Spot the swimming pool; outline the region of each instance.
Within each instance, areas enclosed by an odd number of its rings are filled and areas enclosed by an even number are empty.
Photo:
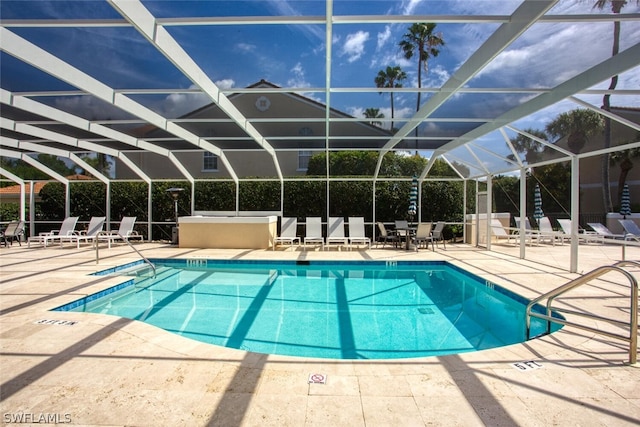
[[[527,300],[499,286],[483,280],[447,262],[359,262],[221,261],[205,259],[155,259],[157,277],[132,279],[120,285],[55,309],[110,314],[146,322],[180,335],[208,343],[261,353],[336,359],[385,359],[421,357],[474,351],[514,344],[525,340],[524,314]],[[543,332],[546,326],[540,319],[533,319],[533,334]]]

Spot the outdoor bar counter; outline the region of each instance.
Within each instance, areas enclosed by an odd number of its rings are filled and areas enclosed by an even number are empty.
[[[276,236],[277,230],[277,216],[187,216],[178,218],[179,248],[186,248],[247,249],[265,249],[271,247]]]

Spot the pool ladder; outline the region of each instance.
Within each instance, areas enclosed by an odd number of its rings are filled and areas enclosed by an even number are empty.
[[[117,233],[117,235],[133,249],[141,258],[146,264],[148,264],[153,272],[153,278],[157,277],[156,276],[156,268],[154,264],[148,259],[136,248],[133,245],[129,240],[124,238],[121,234]],[[99,262],[99,240],[100,239],[96,238],[96,264],[100,263]],[[108,232],[100,232],[97,236],[103,235],[107,236],[112,234]]]
[[[526,322],[526,339],[531,339],[531,316],[548,321],[545,335],[551,333],[551,322],[571,326],[615,339],[619,339],[629,343],[629,363],[634,365],[637,361],[638,327],[638,283],[634,276],[622,267],[627,266],[640,267],[640,263],[633,261],[621,261],[612,265],[599,267],[551,291],[544,294],[533,300],[527,305],[525,318]],[[589,313],[571,310],[557,307],[552,309],[552,305],[556,297],[587,283],[611,271],[616,271],[626,276],[631,285],[630,318],[628,322],[608,318]],[[621,327],[629,328],[629,336],[614,333],[572,322],[553,316],[553,312],[560,313],[565,313],[604,322]],[[540,313],[532,311],[533,307],[540,303],[546,299],[546,313]]]

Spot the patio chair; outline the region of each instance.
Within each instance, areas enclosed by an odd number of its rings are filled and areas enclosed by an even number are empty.
[[[593,231],[590,232],[583,229],[579,229],[578,236],[579,242],[589,243],[594,242],[600,242],[601,238]],[[563,233],[562,237],[570,241],[572,229],[572,221],[569,219],[557,219],[558,222],[561,228]]]
[[[528,217],[525,217],[524,219],[525,235],[524,233],[525,245],[528,241],[531,245],[535,241],[537,246],[539,239],[539,233],[532,228]],[[514,217],[516,225],[517,231],[514,233],[518,236],[520,236],[521,225],[521,221],[520,217]]]
[[[623,227],[625,231],[625,240],[629,240],[634,239],[632,240],[640,241],[640,228],[633,220],[629,219],[618,220]]]
[[[348,245],[348,239],[345,235],[344,222],[344,218],[340,217],[329,217],[328,222],[327,237],[325,241],[326,246],[333,244],[344,246]]]
[[[119,228],[116,232],[112,231],[106,234],[98,234],[97,238],[98,242],[103,241],[108,241],[108,247],[111,248],[111,244],[116,241],[121,240],[124,242],[130,242],[130,240],[137,239],[142,241],[144,237],[134,230],[134,227],[137,217],[128,217],[124,216],[121,221]]]
[[[428,249],[429,241],[432,245],[432,250],[435,251],[434,243],[434,239],[432,235],[432,222],[427,222],[425,223],[419,223],[417,227],[415,235],[412,239],[415,245],[416,251],[422,246]]]
[[[392,231],[387,230],[383,222],[377,222],[377,226],[380,234],[376,242],[377,243],[382,242],[383,248],[387,242],[394,244],[394,247],[397,247],[399,239],[396,233]]]
[[[499,219],[495,218],[491,220],[491,232],[494,237],[499,240],[506,239],[508,244],[513,238],[515,245],[516,240],[519,236],[516,234],[509,234],[502,224]]]
[[[60,246],[63,247],[63,242],[67,241],[71,242],[75,242],[78,249],[80,248],[80,243],[83,241],[87,243],[91,242],[95,245],[98,233],[102,231],[107,217],[92,217],[90,221],[86,231],[74,232],[74,234],[68,236],[64,236],[60,238]]]
[[[553,229],[550,219],[545,216],[539,219],[538,222],[539,231],[538,234],[538,241],[543,241],[547,240],[554,245],[555,245],[556,240],[559,240],[562,245],[564,242],[564,238],[562,233],[560,233]]]
[[[570,237],[572,230],[572,224],[571,219],[557,219],[558,223],[560,226],[563,233],[569,237]]]
[[[70,236],[75,232],[75,228],[79,217],[75,217],[68,217],[63,221],[59,230],[52,230],[48,232],[43,232],[38,234],[38,236],[32,236],[28,238],[27,242],[29,248],[33,241],[41,244],[46,248],[49,242],[60,241],[61,238]]]
[[[587,225],[593,229],[600,242],[603,243],[607,240],[617,240],[626,238],[624,234],[615,234],[610,231],[607,227],[600,223],[588,223]]]
[[[307,217],[305,221],[305,235],[303,239],[303,249],[306,250],[307,243],[311,243],[320,244],[322,249],[324,250],[324,243],[325,243],[322,232],[322,223],[320,217]]]
[[[404,220],[395,220],[395,224],[396,234],[401,237],[403,237],[407,235],[409,228],[409,226],[408,221]]]
[[[9,223],[5,229],[1,233],[0,238],[5,246],[9,246],[9,242],[12,246],[14,239],[21,245],[22,236],[24,235],[24,231],[25,225],[24,221],[14,221]]]
[[[433,241],[434,241],[436,246],[438,243],[438,241],[442,241],[443,245],[443,248],[446,249],[446,243],[444,237],[443,230],[446,224],[444,221],[438,221],[432,232]]]
[[[365,226],[363,217],[348,217],[349,243],[349,249],[351,249],[354,244],[366,244],[370,250],[371,246],[371,239],[365,235]]]
[[[288,243],[292,249],[293,245],[296,241],[299,246],[300,242],[300,237],[297,236],[297,217],[282,217],[281,222],[281,230],[280,235],[274,239],[274,243],[271,250],[275,250],[275,248],[278,243],[283,244]]]

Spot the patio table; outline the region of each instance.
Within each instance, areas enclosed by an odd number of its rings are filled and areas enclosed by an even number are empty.
[[[410,250],[410,244],[412,235],[416,235],[415,234],[417,227],[410,226],[408,227],[396,227],[395,230],[398,231],[404,231],[405,243],[405,250]],[[398,236],[402,239],[402,234],[398,232]]]

